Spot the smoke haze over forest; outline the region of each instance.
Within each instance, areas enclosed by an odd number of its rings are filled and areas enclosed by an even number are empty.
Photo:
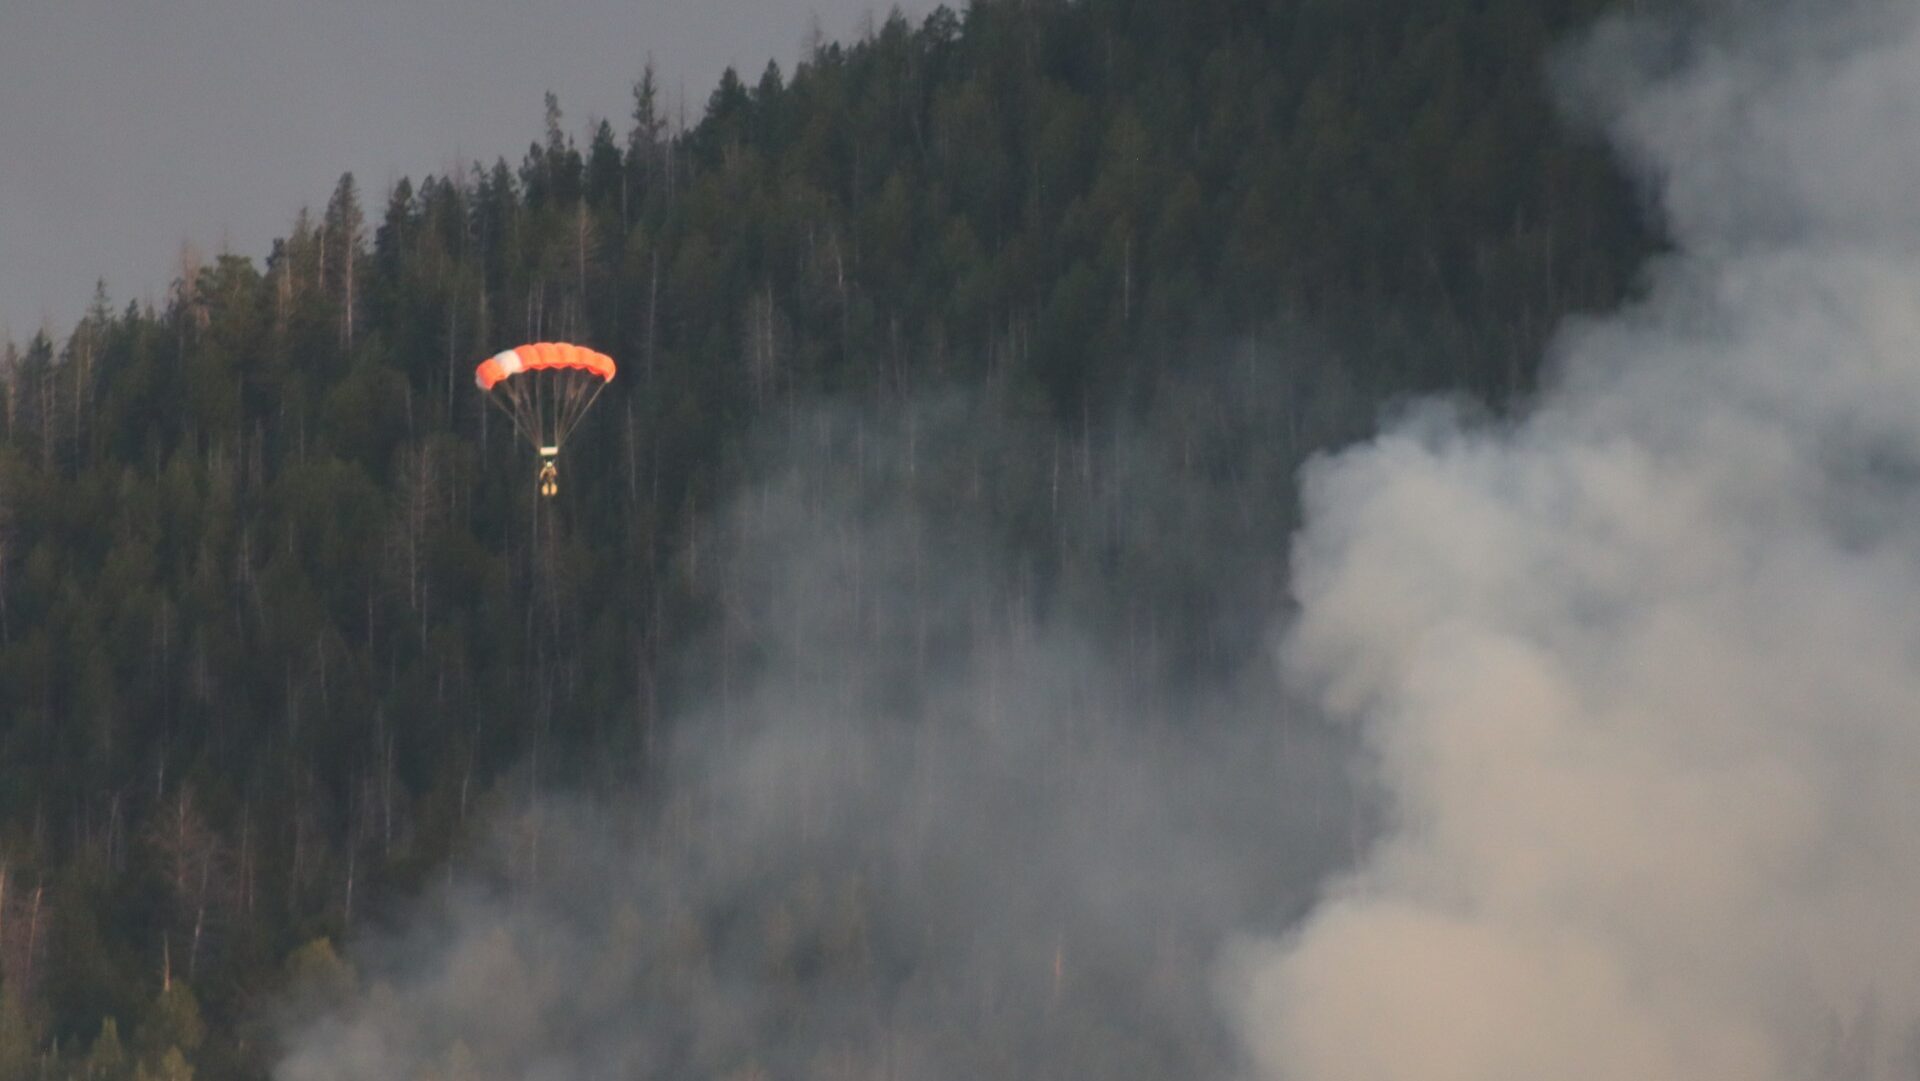
[[[352,178],[317,126],[297,185],[232,167],[251,200],[332,184],[265,252],[182,259],[164,296],[108,303],[0,352],[0,1081],[492,1081],[1055,1078],[1305,1081],[1896,1081],[1920,1071],[1920,951],[1906,929],[1920,874],[1909,796],[1920,777],[1920,203],[1920,13],[1902,0],[1609,4],[1603,1],[979,0],[701,88],[679,128],[671,85],[636,86],[597,130],[586,101],[495,155],[414,179]],[[472,387],[472,363],[513,343],[558,337],[615,355],[621,372],[560,456],[559,495],[534,496],[534,458]]]
[[[1285,926],[1352,841],[1343,737],[1304,714],[1288,717],[1262,650],[1240,671],[1191,687],[1118,666],[1112,642],[1067,614],[1044,614],[1018,554],[983,529],[985,503],[1019,497],[1020,460],[1059,449],[1045,430],[993,424],[978,402],[948,396],[888,420],[825,407],[780,424],[764,444],[765,473],[730,503],[697,545],[719,570],[721,624],[680,647],[707,689],[642,800],[592,805],[546,793],[514,809],[487,857],[394,937],[376,936],[354,955],[377,990],[320,1021],[301,1017],[282,1081],[418,1076],[601,1078],[665,1075],[842,1077],[1225,1076],[1238,1054],[1215,1005],[1210,953],[1232,929]],[[1271,537],[1212,510],[1233,493],[1170,487],[1166,447],[1134,434],[1071,468],[1071,510],[1069,531],[1101,532],[1122,498],[1129,518],[1159,526],[1192,515],[1166,555],[1168,572],[1203,576],[1223,599],[1254,561],[1221,558],[1223,546],[1258,546]],[[1269,595],[1251,591],[1227,603],[1263,607]]]
[[[1288,619],[1275,593],[1236,594],[1288,633],[1281,654],[1292,692],[1266,675],[1263,650],[1217,683],[1173,689],[1117,667],[1070,619],[1027,611],[1019,562],[912,497],[993,485],[995,455],[1045,448],[1046,438],[934,424],[920,433],[829,413],[793,426],[828,434],[773,455],[785,468],[740,496],[716,526],[728,620],[777,625],[700,711],[654,824],[482,904],[462,895],[433,910],[427,965],[390,974],[396,990],[306,1033],[279,1075],[289,1081],[420,1073],[460,1044],[503,1076],[610,1077],[673,1065],[740,1076],[1236,1076],[1239,1053],[1194,1011],[1235,1019],[1258,1072],[1290,1081],[1909,1077],[1920,1062],[1920,966],[1906,930],[1920,865],[1907,811],[1920,768],[1917,604],[1920,599],[1920,217],[1886,194],[1916,172],[1908,104],[1920,95],[1920,18],[1863,4],[1815,28],[1811,6],[1678,23],[1609,21],[1561,58],[1570,107],[1599,120],[1657,189],[1677,250],[1654,267],[1646,300],[1563,330],[1541,399],[1510,424],[1467,419],[1443,403],[1414,409],[1379,438],[1310,466]],[[673,913],[707,928],[767,889],[798,889],[786,923],[730,928],[746,942],[663,1002]],[[1280,934],[1364,823],[1346,779],[1356,752],[1293,694],[1355,724],[1384,798],[1384,832],[1295,930]],[[1139,483],[1173,447],[1133,432],[1091,469],[1149,521],[1155,501],[1246,498]],[[1168,565],[1235,596],[1236,547],[1284,538],[1199,531]],[[834,955],[873,949],[897,984],[837,984]],[[552,825],[559,850],[618,830],[588,815]]]
[[[1677,251],[1653,267],[1646,301],[1564,330],[1541,402],[1509,427],[1467,425],[1435,410],[1311,469],[1294,582],[1303,612],[1285,653],[1295,682],[1359,725],[1392,802],[1392,823],[1367,859],[1296,932],[1250,965],[1243,1023],[1269,1074],[1291,1080],[1911,1078],[1920,1066],[1920,963],[1909,919],[1920,876],[1913,812],[1920,748],[1920,214],[1904,194],[1920,171],[1920,15],[1910,4],[1791,4],[1719,8],[1679,23],[1607,22],[1565,59],[1566,86],[1656,187]]]

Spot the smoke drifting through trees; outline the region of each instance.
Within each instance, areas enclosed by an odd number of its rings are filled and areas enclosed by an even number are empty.
[[[505,817],[494,846],[405,928],[355,951],[364,990],[317,1022],[303,1014],[276,1075],[284,1081],[387,1077],[756,1077],[885,1078],[1224,1076],[1240,1054],[1215,1005],[1214,952],[1232,929],[1285,926],[1351,842],[1346,747],[1312,718],[1286,709],[1259,629],[1272,619],[1288,504],[1252,494],[1284,480],[1285,457],[1248,453],[1276,398],[1245,394],[1244,370],[1185,396],[1221,417],[1210,439],[1169,442],[1143,430],[1072,442],[966,395],[930,401],[880,421],[868,410],[802,410],[761,443],[762,471],[682,554],[714,595],[705,635],[684,644],[683,680],[709,688],[701,704],[669,726],[680,735],[641,807],[539,797]],[[1035,536],[1062,549],[1158,563],[1197,612],[1095,588],[1112,571],[1028,545]],[[1030,535],[1018,527],[1018,507],[1053,516],[1059,529]],[[1207,635],[1216,637],[1213,664],[1192,663]]]
[[[1533,414],[1503,430],[1464,424],[1436,410],[1312,469],[1294,582],[1303,613],[1285,651],[1294,677],[1331,711],[1356,719],[1393,801],[1393,824],[1359,871],[1341,880],[1296,935],[1245,958],[1238,1009],[1266,1075],[1296,1081],[1907,1078],[1920,1068],[1920,948],[1911,932],[1920,860],[1912,813],[1920,758],[1920,206],[1909,195],[1920,170],[1920,13],[1909,3],[1722,5],[1688,22],[1613,21],[1570,56],[1568,84],[1656,184],[1679,253],[1654,268],[1651,299],[1615,317],[1568,328],[1558,343],[1558,377]]]
[[[968,514],[1019,578],[1005,587],[1041,625],[1096,629],[1107,666],[1167,692],[1222,679],[1255,652],[1272,612],[1207,602],[1207,591],[1277,597],[1291,515],[1291,461],[1343,435],[1380,400],[1435,386],[1527,394],[1542,332],[1564,312],[1612,305],[1650,238],[1597,144],[1550,123],[1539,50],[1605,0],[1065,4],[980,0],[919,23],[889,17],[861,42],[819,42],[793,70],[731,80],[675,124],[641,86],[633,118],[539,137],[516,162],[465,163],[382,190],[342,183],[260,260],[182,252],[179,283],[155,303],[96,300],[82,326],[0,351],[0,851],[16,902],[45,886],[31,978],[0,970],[0,1060],[107,1081],[162,1072],[170,1047],[201,1081],[257,1078],[269,1060],[245,1022],[295,951],[379,917],[440,873],[506,787],[525,793],[529,775],[610,784],[653,756],[691,700],[739,693],[754,670],[755,628],[718,621],[713,538],[688,538],[733,492],[744,433],[827,395],[885,410],[951,380],[978,390],[980,427],[1028,427],[1024,453],[966,480]],[[569,542],[546,545],[528,523],[527,464],[471,387],[478,357],[567,329],[619,358],[624,372],[565,465]],[[1244,380],[1227,394],[1275,404],[1265,415],[1223,419],[1219,396],[1178,388],[1199,358],[1228,351]],[[708,620],[734,648],[725,668],[680,676],[666,658]],[[1300,325],[1342,340],[1338,382],[1299,368],[1289,335]],[[140,1042],[184,1002],[204,1011],[204,1041]],[[1146,416],[1160,452],[1129,459],[1111,418]],[[198,819],[178,859],[182,805]]]

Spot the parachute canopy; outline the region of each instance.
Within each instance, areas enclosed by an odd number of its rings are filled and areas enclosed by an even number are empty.
[[[593,350],[568,343],[547,342],[524,345],[506,350],[482,362],[476,370],[476,381],[481,390],[491,391],[503,380],[523,372],[565,370],[583,371],[597,376],[602,383],[615,377],[616,367],[611,357]]]
[[[608,355],[571,343],[545,342],[517,346],[490,357],[476,367],[476,384],[513,419],[517,430],[540,452],[556,453],[597,395],[616,374],[616,365]]]
[[[542,457],[541,487],[543,494],[554,494],[554,461],[566,440],[601,391],[615,376],[616,366],[608,355],[571,343],[545,342],[517,346],[489,357],[475,368],[476,385],[511,418],[516,429]]]

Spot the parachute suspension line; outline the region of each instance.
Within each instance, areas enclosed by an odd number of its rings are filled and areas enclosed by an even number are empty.
[[[564,440],[570,427],[571,409],[578,378],[571,372],[555,373],[555,386],[553,390],[554,425],[554,444],[558,447]]]
[[[539,380],[532,378],[510,380],[508,386],[512,393],[516,412],[522,414],[530,427],[530,436],[537,447],[544,442],[544,418],[538,407],[539,395]]]
[[[535,418],[535,434],[539,445],[545,446],[550,426],[547,420],[546,406],[548,397],[544,373],[534,372],[524,377],[532,398],[533,405],[532,414]]]
[[[592,406],[608,384],[604,381],[596,380],[592,390],[590,394],[585,395],[585,400],[573,417],[573,425],[577,423]]]
[[[490,393],[486,396],[491,404],[508,417],[516,433],[538,445],[540,441],[537,432],[530,431],[522,422],[520,409],[516,408],[519,403],[518,391],[521,389],[516,386],[508,388],[509,399],[514,402],[514,406],[508,405]]]
[[[507,415],[516,432],[542,450],[543,466],[538,476],[537,488],[540,495],[550,497],[557,493],[557,470],[551,456],[546,453],[547,445],[544,438],[545,425],[538,404],[537,380],[532,380],[536,388],[530,393],[528,387],[520,381],[507,382],[504,388],[507,399],[504,403],[490,395],[494,405]]]
[[[563,444],[605,385],[605,381],[580,373],[568,373],[565,382],[565,391],[562,405],[556,416],[555,445]]]

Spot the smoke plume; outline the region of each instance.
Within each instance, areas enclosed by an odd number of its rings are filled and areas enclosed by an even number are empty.
[[[1231,999],[1263,1074],[1292,1081],[1760,1081],[1913,1078],[1920,1069],[1920,829],[1920,197],[1920,8],[1910,3],[1705,4],[1706,15],[1608,22],[1563,59],[1563,84],[1580,113],[1602,124],[1655,194],[1676,247],[1649,271],[1645,300],[1614,316],[1566,328],[1557,342],[1551,385],[1526,417],[1502,426],[1464,424],[1439,405],[1310,468],[1292,583],[1302,609],[1283,651],[1289,679],[1358,729],[1389,802],[1388,823],[1362,865],[1337,880],[1295,932],[1241,952]]]
[[[1180,442],[1149,431],[1073,438],[972,395],[933,399],[888,412],[828,407],[800,410],[766,437],[750,482],[687,544],[676,574],[711,617],[681,640],[672,744],[636,789],[596,797],[543,794],[504,814],[494,845],[383,937],[363,931],[350,950],[359,986],[320,964],[333,989],[294,1002],[278,1081],[705,1078],[889,1079],[1221,1077],[1240,1069],[1242,1051],[1216,1000],[1216,950],[1236,928],[1281,928],[1310,904],[1314,887],[1349,850],[1348,737],[1309,716],[1285,717],[1265,632],[1281,577],[1278,544],[1292,507],[1257,495],[1284,482],[1284,461],[1244,454],[1268,397],[1238,384],[1206,389],[1184,405],[1210,411]],[[1265,365],[1234,366],[1232,379],[1257,378]]]

